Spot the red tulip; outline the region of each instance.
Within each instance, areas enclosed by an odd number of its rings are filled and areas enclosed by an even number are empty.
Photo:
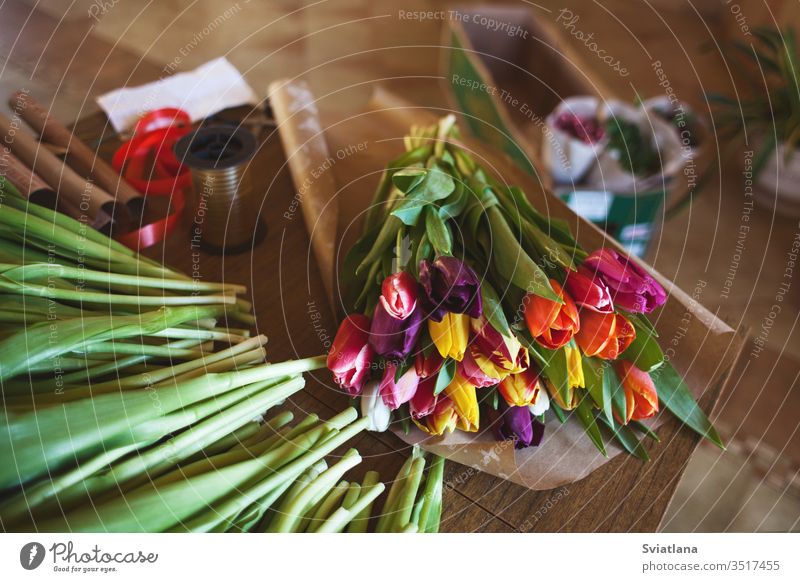
[[[368,343],[370,323],[369,317],[359,314],[354,314],[346,317],[341,323],[327,358],[327,366],[334,375],[334,379],[345,391],[354,396],[360,393],[368,377],[373,356],[373,352]]]
[[[628,360],[615,361],[614,366],[620,378],[625,395],[626,403],[625,418],[623,424],[626,424],[632,420],[638,421],[652,417],[659,409],[658,395],[654,384],[649,374],[639,369]]]
[[[524,315],[527,326],[534,339],[545,348],[553,350],[563,347],[579,331],[580,323],[576,306],[572,299],[555,280],[549,280],[554,291],[564,302],[560,303],[529,293],[524,300]]]
[[[632,324],[624,317],[618,314],[610,313],[606,314],[584,309],[580,311],[580,329],[575,338],[578,345],[587,356],[596,356],[602,359],[614,360],[629,347],[635,338],[636,332]]]
[[[415,369],[418,376],[422,379],[429,378],[436,375],[439,371],[443,363],[443,358],[436,349],[432,349],[429,355],[425,356],[423,352],[419,351],[415,358]]]
[[[417,390],[419,379],[414,368],[409,368],[399,379],[395,379],[397,368],[395,364],[387,363],[386,368],[380,386],[380,394],[385,404],[392,410],[396,410],[403,404],[411,400]]]
[[[418,419],[429,415],[433,413],[436,407],[438,401],[438,397],[434,393],[437,378],[435,376],[420,380],[417,390],[409,403],[409,410],[412,418]]]
[[[567,270],[564,288],[578,306],[602,313],[612,313],[614,308],[609,288],[594,272],[582,265],[575,271]]]
[[[417,283],[413,277],[406,271],[400,271],[385,278],[382,284],[382,293],[380,297],[380,301],[387,313],[396,319],[403,320],[407,318],[415,309],[417,304]]]

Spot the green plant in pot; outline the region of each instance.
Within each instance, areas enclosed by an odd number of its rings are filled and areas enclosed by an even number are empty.
[[[755,40],[751,43],[733,42],[735,50],[732,57],[738,69],[746,72],[747,92],[739,92],[738,97],[709,93],[708,98],[715,107],[715,122],[724,135],[744,135],[748,150],[753,152],[751,160],[756,200],[785,214],[800,215],[800,191],[797,187],[800,177],[800,73],[795,33],[793,29],[758,28],[753,31]]]

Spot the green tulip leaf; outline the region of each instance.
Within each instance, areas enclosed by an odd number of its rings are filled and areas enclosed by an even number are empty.
[[[582,359],[582,365],[584,376],[586,389],[597,407],[603,411],[606,411],[604,394],[603,367],[602,362],[594,358],[584,356]]]
[[[511,337],[511,331],[503,310],[502,304],[496,292],[485,279],[481,284],[480,289],[482,298],[483,312],[492,327],[501,334],[507,337]]]
[[[425,224],[427,237],[437,254],[442,255],[450,255],[452,252],[452,238],[449,228],[442,219],[437,211],[433,207],[429,207],[426,213]]]
[[[452,382],[456,369],[456,364],[455,360],[447,359],[443,363],[437,376],[436,383],[434,389],[434,395],[437,395],[444,391],[447,386]]]
[[[603,362],[603,411],[608,422],[613,423],[614,419],[613,412],[616,412],[619,418],[625,418],[626,412],[626,400],[623,387],[617,374],[613,367],[609,363]]]
[[[408,194],[423,181],[427,173],[427,169],[419,167],[420,168],[409,167],[394,172],[392,176],[392,182],[394,186],[404,193]]]
[[[601,416],[600,419],[612,433],[616,439],[627,452],[644,461],[650,461],[650,456],[632,429],[627,426],[619,424],[613,421],[609,422],[605,417]]]
[[[660,347],[655,339],[646,327],[641,326],[638,321],[632,322],[636,330],[636,336],[634,340],[630,345],[619,357],[628,360],[634,363],[638,368],[647,372],[651,372],[659,368],[664,362],[664,355]]]
[[[545,273],[528,255],[520,245],[502,214],[497,208],[489,208],[486,212],[491,230],[492,238],[492,247],[484,250],[491,255],[493,263],[501,277],[523,290],[556,302],[563,303],[561,299],[554,292]]]
[[[576,415],[586,431],[586,433],[601,453],[606,457],[608,456],[599,427],[596,422],[594,413],[589,398],[583,397],[575,410]]]
[[[666,362],[661,368],[651,375],[659,396],[660,402],[681,421],[696,432],[724,450],[726,446],[706,415],[699,406],[681,376],[675,369],[670,362]]]

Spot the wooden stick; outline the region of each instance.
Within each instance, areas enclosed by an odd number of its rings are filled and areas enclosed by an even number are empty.
[[[116,209],[118,214],[115,215],[114,198],[100,187],[82,178],[37,141],[22,125],[19,120],[13,121],[0,112],[0,136],[14,154],[62,196],[94,219],[102,212],[117,217],[124,207]],[[129,218],[129,212],[123,211],[123,218]]]
[[[104,160],[68,128],[48,114],[47,109],[25,91],[20,90],[10,96],[9,105],[36,131],[40,134],[42,141],[64,148],[67,152],[66,160],[81,176],[93,178],[103,189],[115,194],[117,199],[126,204],[141,204],[143,198],[142,194],[126,181]]]

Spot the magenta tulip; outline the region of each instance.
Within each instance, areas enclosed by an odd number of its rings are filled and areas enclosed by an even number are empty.
[[[354,396],[360,393],[368,377],[373,357],[373,351],[369,344],[370,319],[364,315],[354,314],[346,317],[341,323],[327,358],[327,366],[333,374],[335,382],[351,395]]]
[[[409,403],[409,410],[412,418],[419,419],[432,414],[437,407],[438,398],[434,393],[436,382],[436,376],[420,380],[416,391]]]
[[[641,267],[628,257],[613,250],[604,248],[595,251],[586,258],[583,264],[592,272],[599,276],[609,288],[614,304],[618,307],[633,313],[648,313],[666,302],[667,294],[661,285]]]

